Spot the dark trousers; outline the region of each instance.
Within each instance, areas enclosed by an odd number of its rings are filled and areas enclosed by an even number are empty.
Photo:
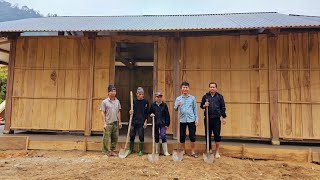
[[[181,123],[180,121],[180,143],[185,143],[186,135],[186,128],[188,127],[189,134],[189,138],[191,142],[195,142],[196,140],[196,127],[195,122],[185,123]]]
[[[130,142],[134,142],[137,131],[138,131],[139,138],[140,142],[144,142],[144,129],[142,124],[132,124],[130,132]]]
[[[211,143],[212,139],[211,137],[213,132],[214,135],[214,141],[216,142],[220,142],[221,140],[220,131],[221,133],[221,123],[220,118],[210,118],[209,121],[209,149],[212,149],[212,141]],[[205,138],[207,144],[207,132],[206,119],[204,120],[205,130],[205,136],[206,134]]]
[[[155,142],[158,143],[159,143],[159,134],[160,134],[162,141],[162,143],[166,143],[166,129],[165,127],[155,126]]]

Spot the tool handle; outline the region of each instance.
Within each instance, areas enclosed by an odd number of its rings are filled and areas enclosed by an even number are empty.
[[[207,153],[209,153],[209,122],[208,118],[209,120],[208,106],[206,106],[206,124],[207,138],[206,136],[207,140]],[[206,99],[206,102],[208,102],[208,99]]]
[[[127,147],[127,146],[129,139],[131,127],[132,122],[133,114],[130,114],[130,116],[128,128],[127,136],[125,145],[124,149],[128,148]],[[130,92],[130,96],[131,110],[133,110],[133,94],[131,90]]]

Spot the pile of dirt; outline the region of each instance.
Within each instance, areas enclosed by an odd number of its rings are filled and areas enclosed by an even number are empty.
[[[60,151],[30,151],[26,152],[10,151],[0,151],[0,165],[1,179],[111,179],[198,179],[287,179],[320,179],[320,166],[316,164],[306,163],[300,163],[277,161],[264,161],[242,160],[233,158],[225,157],[218,159],[211,165],[204,163],[201,156],[196,159],[191,157],[185,156],[182,162],[175,162],[169,157],[160,156],[159,162],[151,163],[147,160],[147,155],[140,157],[135,153],[124,159],[120,159],[116,157],[108,157],[98,152]]]

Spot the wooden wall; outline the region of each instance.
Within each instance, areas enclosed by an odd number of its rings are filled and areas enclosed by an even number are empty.
[[[168,103],[172,122],[168,134],[175,133],[176,115],[173,110],[173,103],[179,92],[179,86],[182,80],[190,81],[191,94],[197,98],[201,124],[197,130],[197,135],[204,135],[203,111],[199,106],[202,97],[208,90],[208,83],[214,81],[218,83],[218,91],[224,95],[227,108],[227,125],[222,127],[222,135],[228,137],[259,138],[272,138],[271,130],[275,130],[280,139],[320,139],[320,74],[320,34],[316,32],[309,32],[303,33],[281,33],[272,37],[266,34],[256,35],[226,35],[202,37],[171,37],[147,38],[149,43],[155,42],[155,68],[159,69],[154,74],[154,88],[164,93],[164,100]],[[102,131],[103,123],[99,110],[101,101],[107,97],[107,84],[116,82],[119,77],[115,76],[114,55],[114,45],[116,41],[109,37],[97,37],[96,39],[60,37],[20,37],[17,41],[13,81],[12,100],[11,129],[34,129],[84,131],[87,122],[90,126],[89,131]],[[139,40],[136,36],[133,40],[126,36],[125,41]],[[277,112],[274,118],[269,116],[271,112]],[[272,96],[275,100],[269,101]]]
[[[277,39],[277,69],[279,92],[279,101],[278,105],[279,109],[279,118],[278,116],[280,132],[280,137],[286,139],[320,139],[320,77],[320,59],[319,55],[320,49],[319,42],[320,44],[320,34],[317,32],[311,32],[309,33],[292,33],[280,34]]]
[[[176,50],[176,44],[174,38],[167,38],[161,37],[163,38],[159,38],[158,45],[158,49],[157,53],[158,55],[157,64],[158,68],[157,75],[157,89],[163,93],[163,100],[167,103],[169,110],[169,111],[171,118],[171,124],[167,131],[168,134],[174,134],[173,129],[175,126],[175,116],[174,114],[175,112],[173,108],[175,99],[174,88],[174,65]]]
[[[17,40],[13,87],[11,128],[22,129],[70,130],[83,131],[85,126],[86,100],[88,76],[88,48],[88,40],[84,38],[72,38],[30,37],[28,38],[20,38]]]
[[[240,36],[222,36],[200,37],[188,37],[182,39],[182,80],[187,80],[190,84],[190,93],[196,97],[198,104],[198,110],[200,118],[200,124],[196,134],[204,135],[204,117],[203,110],[199,107],[203,94],[209,91],[208,84],[212,81],[218,83],[218,90],[224,97],[226,103],[228,124],[222,128],[222,135],[232,137],[245,137],[268,138],[270,137],[268,94],[268,67],[267,44],[267,38],[265,35],[257,36],[242,35]]]
[[[114,56],[113,52],[115,47],[110,38],[106,37],[97,37],[94,42],[94,63],[93,90],[92,123],[92,131],[103,131],[103,119],[100,112],[100,107],[101,103],[108,95],[107,88],[109,84],[111,79],[114,79],[110,75],[114,76],[113,72],[114,70]]]

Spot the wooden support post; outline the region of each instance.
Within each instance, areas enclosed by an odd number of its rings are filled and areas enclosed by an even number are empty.
[[[160,90],[158,88],[158,82],[159,84],[158,79],[158,42],[154,42],[154,56],[153,63],[154,61],[153,72],[153,89],[154,87],[153,92]],[[152,97],[154,98],[154,92]]]
[[[11,124],[12,103],[13,86],[14,74],[15,59],[16,55],[16,51],[17,37],[14,37],[10,38],[10,48],[9,63],[8,68],[7,87],[6,95],[5,120],[5,125],[3,133],[8,134],[13,132],[14,131],[10,130]]]
[[[29,136],[26,137],[26,142],[25,151],[29,150],[28,149],[29,143]]]
[[[89,39],[89,49],[90,47],[89,54],[89,77],[87,86],[88,90],[87,97],[87,105],[86,114],[85,127],[85,131],[84,135],[86,136],[90,136],[91,135],[92,123],[92,110],[93,96],[94,78],[94,72],[95,54],[95,33],[91,34],[90,33],[86,34]]]
[[[173,88],[174,98],[178,97],[181,93],[180,94],[180,89],[181,71],[181,56],[183,49],[182,47],[181,49],[181,39],[179,34],[178,32],[176,36],[174,39],[174,48],[175,48],[173,64],[174,73],[173,80]],[[176,139],[178,135],[179,136],[178,132],[179,132],[177,128],[178,128],[179,118],[178,119],[179,114],[175,112],[173,115],[173,138]],[[175,102],[175,99],[174,100]]]
[[[310,147],[308,150],[308,157],[307,162],[311,163],[313,161],[312,154],[312,150]]]
[[[115,51],[116,47],[116,43],[112,41],[111,42],[110,55],[110,59],[109,64],[110,62],[109,71],[109,84],[113,84],[114,86],[115,82],[115,59],[116,53]]]
[[[244,160],[245,156],[245,144],[243,144],[242,147],[242,160]]]
[[[87,150],[87,138],[84,138],[83,147],[83,151],[86,152]]]
[[[277,37],[275,36],[268,36],[268,47],[269,67],[269,102],[270,100],[269,109],[270,122],[271,136],[271,143],[274,145],[280,145],[279,136],[278,110],[279,108],[278,105],[278,86],[277,65]]]

